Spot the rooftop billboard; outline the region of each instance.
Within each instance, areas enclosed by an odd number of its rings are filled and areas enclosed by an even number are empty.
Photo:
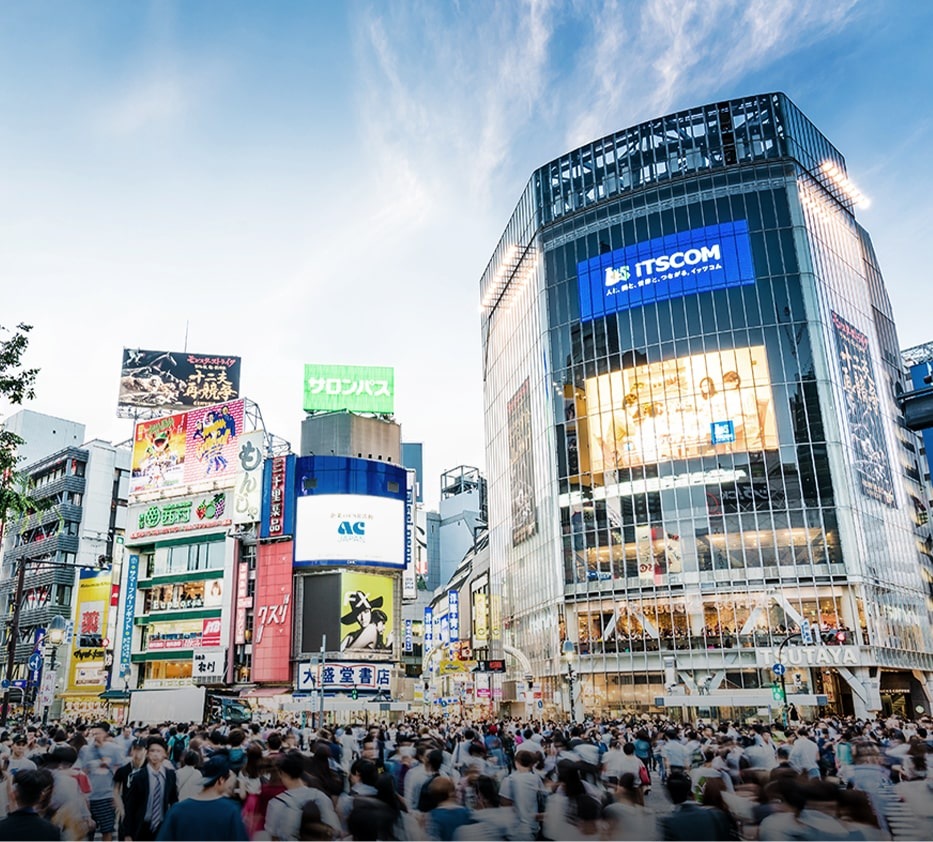
[[[392,414],[394,410],[394,369],[390,367],[306,364],[304,375],[304,394],[303,407],[305,411],[347,411],[380,414]]]
[[[234,477],[240,473],[240,465],[237,455],[243,431],[244,401],[238,400],[227,403],[138,422],[135,428],[129,493],[133,494],[184,486],[208,479]]]
[[[177,410],[207,406],[239,398],[240,357],[226,355],[222,356],[182,352],[124,349],[120,381],[117,415],[121,417],[138,417],[134,409]]]

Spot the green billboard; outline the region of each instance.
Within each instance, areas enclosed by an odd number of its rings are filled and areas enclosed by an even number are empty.
[[[304,375],[304,396],[303,407],[305,411],[348,411],[391,415],[394,411],[394,368],[387,367],[306,364]]]

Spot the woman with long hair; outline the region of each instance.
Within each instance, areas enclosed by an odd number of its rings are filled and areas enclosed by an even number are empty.
[[[251,840],[262,827],[262,817],[259,807],[260,794],[262,786],[263,748],[260,742],[253,741],[247,746],[245,754],[246,758],[243,768],[238,772],[235,793],[242,803],[241,814]]]

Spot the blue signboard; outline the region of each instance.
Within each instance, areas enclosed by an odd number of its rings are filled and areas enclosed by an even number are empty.
[[[459,594],[457,590],[450,590],[448,594],[448,611],[449,633],[449,639],[451,643],[455,643],[459,642],[460,627],[459,614]]]
[[[120,675],[126,679],[130,674],[133,628],[140,559],[138,554],[130,554],[128,562],[122,626],[120,658]]]
[[[725,421],[716,421],[711,424],[711,439],[713,445],[732,443],[736,441],[735,424],[733,420],[727,420]]]
[[[651,303],[699,293],[754,283],[755,277],[747,222],[743,219],[695,229],[650,240],[605,253],[578,264],[578,275],[581,321],[587,321],[620,311]]]
[[[424,607],[423,630],[423,641],[424,651],[427,652],[433,647],[433,609],[429,606]]]
[[[914,390],[922,390],[931,388],[927,378],[933,374],[933,366],[930,361],[911,366],[910,371],[911,383]],[[928,428],[921,432],[925,448],[927,461],[926,470],[933,473],[933,428]],[[930,518],[925,506],[922,511],[918,508],[918,519],[925,523]]]

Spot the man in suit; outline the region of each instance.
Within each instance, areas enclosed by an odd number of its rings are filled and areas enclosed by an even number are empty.
[[[698,805],[693,799],[692,782],[690,776],[680,770],[669,773],[665,784],[675,809],[671,814],[661,817],[658,822],[659,838],[663,840],[708,840],[714,842],[732,839],[729,818],[725,813],[715,808]]]
[[[129,842],[155,840],[160,826],[170,807],[178,801],[178,792],[175,771],[166,767],[167,743],[160,737],[154,736],[147,739],[147,761],[145,767],[129,783],[124,796],[125,810],[124,826],[125,838]]]

